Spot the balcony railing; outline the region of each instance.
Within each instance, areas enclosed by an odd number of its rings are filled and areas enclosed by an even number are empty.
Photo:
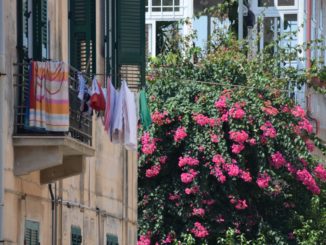
[[[90,146],[92,145],[92,118],[91,116],[80,111],[80,107],[81,103],[77,96],[78,92],[78,85],[77,76],[78,70],[70,65],[69,74],[69,94],[70,110],[69,123],[70,121],[69,131],[64,133],[58,132],[51,132],[47,131],[37,132],[29,130],[24,127],[24,123],[27,115],[27,110],[26,103],[29,98],[29,94],[28,81],[29,77],[28,64],[26,63],[19,63],[13,65],[17,68],[16,71],[17,71],[15,75],[16,79],[15,83],[16,89],[15,118],[15,128],[14,132],[15,136],[69,136],[78,141]]]

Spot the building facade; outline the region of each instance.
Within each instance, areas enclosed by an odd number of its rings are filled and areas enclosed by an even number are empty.
[[[78,85],[75,77],[81,71],[89,81],[95,76],[100,83],[105,86],[107,76],[111,76],[115,85],[119,84],[120,79],[126,79],[131,90],[138,90],[143,81],[145,57],[144,52],[144,2],[139,0],[16,0],[11,1],[0,0],[0,189],[0,244],[137,244],[137,154],[133,151],[127,151],[123,145],[113,144],[104,130],[101,115],[82,115],[79,109],[80,103],[76,98]],[[38,61],[62,61],[69,65],[69,75],[70,127],[68,133],[34,132],[25,130],[23,126],[25,114],[26,86],[28,79],[28,65],[31,60]]]

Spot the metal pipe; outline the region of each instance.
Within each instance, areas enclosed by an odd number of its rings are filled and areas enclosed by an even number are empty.
[[[238,3],[238,39],[241,40],[243,39],[243,10],[244,5],[243,0],[239,0]]]
[[[52,184],[48,184],[48,186],[51,198],[51,210],[52,226],[51,239],[52,243],[50,244],[55,245],[56,245],[55,242],[55,233],[54,235],[55,231],[55,197],[53,193],[52,186]]]
[[[3,218],[4,210],[4,163],[6,159],[5,156],[5,141],[7,138],[5,135],[4,115],[5,109],[5,105],[6,105],[4,101],[5,87],[8,84],[4,80],[7,78],[4,76],[0,76],[0,101],[1,99],[0,108],[0,243],[4,242],[4,229],[3,225],[4,217]],[[3,24],[4,20],[4,1],[0,0],[0,72],[5,74],[5,57],[4,53],[5,51],[4,46],[4,42],[5,36],[3,28],[4,28]]]

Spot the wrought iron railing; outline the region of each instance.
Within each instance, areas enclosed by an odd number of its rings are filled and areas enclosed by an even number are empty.
[[[15,72],[14,76],[16,80],[14,84],[16,88],[15,93],[16,97],[15,106],[15,126],[14,135],[23,135],[28,136],[32,135],[36,136],[40,136],[44,135],[49,136],[69,136],[83,143],[92,146],[92,117],[86,113],[82,113],[80,110],[81,102],[77,97],[78,91],[78,82],[77,78],[78,70],[70,65],[69,74],[69,96],[70,110],[69,123],[70,123],[68,132],[60,132],[38,131],[27,129],[25,126],[25,120],[27,116],[27,101],[29,98],[29,85],[28,81],[29,77],[29,73],[28,69],[29,65],[28,63],[18,63],[14,64],[16,72]],[[85,77],[89,80],[91,79]]]

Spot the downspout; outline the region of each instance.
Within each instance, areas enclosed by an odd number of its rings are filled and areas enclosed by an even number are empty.
[[[5,109],[5,105],[4,101],[1,101],[0,104],[0,243],[4,242],[3,220],[4,220],[3,213],[4,215],[4,172],[5,152],[5,144],[4,142],[6,138],[4,134],[4,117],[3,119]],[[5,35],[4,34],[4,25],[3,27],[4,19],[4,1],[0,0],[0,100],[2,100],[6,97],[4,96],[5,84],[4,80],[5,72],[5,58],[4,39]]]
[[[312,10],[312,0],[307,0],[307,17],[306,36],[306,40],[308,47],[306,51],[306,66],[309,71],[311,67],[311,47],[310,49],[311,41],[311,34]],[[306,105],[307,107],[307,116],[310,120],[315,122],[316,126],[316,134],[318,134],[319,130],[319,123],[318,119],[312,116],[311,107],[311,95],[308,90],[307,97]]]
[[[55,205],[56,199],[55,201],[55,196],[52,189],[52,184],[48,184],[48,186],[51,198],[51,217],[52,215],[51,219],[52,223],[51,236],[51,242],[52,240],[51,244],[54,245],[56,245],[56,238],[55,229],[56,231],[55,226],[56,226],[55,217]]]
[[[243,14],[244,4],[243,0],[239,0],[238,3],[238,39],[241,40],[243,39],[243,24],[244,18]]]

